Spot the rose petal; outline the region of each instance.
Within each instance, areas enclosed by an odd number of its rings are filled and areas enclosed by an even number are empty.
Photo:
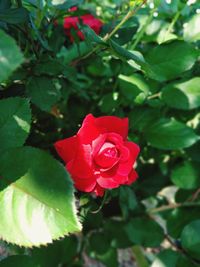
[[[136,181],[138,177],[138,176],[137,172],[133,169],[132,169],[128,177],[128,182],[125,184],[129,185]]]
[[[136,144],[133,142],[129,142],[128,141],[124,142],[124,143],[127,148],[129,148],[131,155],[134,161],[135,161],[140,151],[140,147]]]
[[[124,141],[121,135],[120,135],[116,133],[112,133],[114,132],[110,133],[107,133],[107,137],[106,140],[112,142],[114,144],[120,146],[118,145],[123,145]]]
[[[74,158],[76,153],[77,147],[77,138],[76,136],[72,136],[74,137],[67,138],[56,142],[54,145],[55,148],[60,157],[63,159],[65,163],[68,163],[70,160]]]
[[[130,153],[130,155],[127,161],[119,163],[117,173],[123,176],[128,176],[133,166],[138,155],[140,150],[139,146],[132,142],[124,142],[125,146],[129,149]]]
[[[118,184],[123,184],[127,182],[128,181],[128,177],[126,174],[125,176],[121,175],[118,173],[117,174],[117,169],[118,167],[116,166],[111,169],[105,172],[101,172],[101,177],[106,178],[104,179],[112,178],[112,180],[116,182]]]
[[[104,195],[105,189],[100,186],[97,184],[96,185],[93,191],[96,195],[97,196],[98,196],[102,197]]]
[[[96,34],[99,34],[100,32],[100,30],[103,25],[103,24],[100,20],[96,18],[92,15],[91,14],[87,14],[81,17],[81,18],[83,22],[83,24],[87,25],[94,30]]]
[[[99,177],[97,180],[97,182],[101,187],[109,189],[120,187],[118,186],[120,185],[111,178],[107,178]]]
[[[68,17],[64,18],[64,25],[63,23],[64,29],[69,29],[73,27],[74,29],[78,29],[78,28],[77,24],[79,20],[78,21],[78,17]]]
[[[71,175],[77,177],[84,178],[88,178],[93,176],[93,169],[92,154],[92,150],[90,145],[85,145],[79,144],[77,149],[76,154],[74,158],[67,167],[68,170]]]
[[[82,144],[92,144],[92,140],[93,142],[101,134],[100,130],[95,124],[93,119],[94,117],[90,114],[88,115],[87,115],[82,124],[82,125],[77,134],[80,138]]]
[[[88,192],[89,192],[93,191],[96,185],[96,179],[92,178],[81,179],[77,177],[72,176],[72,180],[73,178],[75,188],[76,188],[81,191]]]
[[[125,146],[119,146],[118,148],[120,152],[120,160],[121,162],[125,162],[129,159],[130,155],[130,150]]]
[[[116,133],[122,136],[123,139],[126,139],[128,134],[128,118],[123,118],[123,119],[113,116],[101,116],[103,117],[95,118],[95,124],[99,127],[105,128],[106,130],[106,132],[111,132]]]
[[[106,139],[107,135],[108,134],[100,134],[96,139],[92,141],[92,151],[93,157],[97,154],[103,145]]]

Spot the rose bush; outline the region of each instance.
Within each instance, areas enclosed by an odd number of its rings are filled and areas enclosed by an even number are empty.
[[[200,45],[200,5],[199,1],[183,0],[170,1],[166,0],[103,0],[99,1],[69,0],[1,0],[0,6],[0,267],[67,267],[98,266],[113,267],[124,266],[130,258],[130,265],[140,267],[154,266],[179,267],[196,267],[200,265],[200,171],[199,167],[200,135],[200,69],[199,65]],[[133,168],[139,149],[137,143],[141,148],[140,157],[137,158],[137,171],[140,178],[133,182],[138,176]],[[74,195],[74,187],[81,190]],[[95,197],[104,193],[104,198]],[[129,121],[129,134],[127,138]]]
[[[84,35],[78,27],[78,23],[80,22],[84,25],[88,25],[91,29],[93,29],[96,34],[99,34],[103,24],[100,20],[96,18],[91,14],[86,14],[79,17],[77,16],[71,16],[64,18],[64,22],[63,26],[66,34],[69,38],[72,43],[74,40],[73,33],[72,35],[72,30],[73,28],[76,32],[76,33],[80,40],[84,40]],[[73,10],[74,12],[74,9]]]
[[[109,189],[116,188],[123,184],[130,184],[136,180],[138,176],[136,172],[133,168],[133,164],[134,164],[139,152],[139,148],[137,144],[127,141],[128,127],[128,118],[123,119],[113,116],[104,116],[96,118],[91,114],[90,114],[85,117],[81,128],[75,136],[56,142],[55,147],[60,156],[66,164],[66,169],[71,175],[74,181],[75,187],[81,191],[88,192],[93,192],[98,196],[102,196],[105,189]]]

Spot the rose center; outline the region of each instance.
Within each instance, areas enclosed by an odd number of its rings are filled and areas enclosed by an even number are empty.
[[[110,148],[107,148],[105,149],[100,153],[104,154],[105,157],[109,157],[116,158],[118,154],[118,152],[116,148],[114,147]]]
[[[95,157],[95,160],[96,164],[103,168],[110,168],[115,164],[118,162],[119,158],[118,151],[114,144],[110,143],[111,142],[106,142],[102,147]]]

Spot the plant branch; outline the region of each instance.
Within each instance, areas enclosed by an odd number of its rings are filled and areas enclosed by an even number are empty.
[[[167,36],[171,33],[176,22],[181,14],[181,13],[179,10],[174,17],[167,30],[165,34],[164,35],[163,42],[166,40]]]
[[[194,193],[191,198],[191,201],[195,201],[199,196],[200,192],[200,188],[198,188]]]
[[[109,197],[108,192],[108,190],[106,190],[102,201],[98,209],[90,212],[94,214],[95,214],[99,212],[103,207],[106,202],[108,201],[108,195]]]
[[[183,203],[172,203],[168,205],[164,205],[160,207],[156,208],[153,208],[146,211],[150,214],[151,214],[160,212],[172,209],[183,207],[191,207],[200,206],[200,203],[196,202],[185,202]]]
[[[148,25],[149,25],[152,20],[154,12],[155,12],[156,8],[154,8],[151,12],[143,26],[139,32],[138,31],[137,37],[134,42],[132,46],[132,49],[133,51],[142,38]]]
[[[161,96],[161,93],[160,92],[149,96],[148,96],[147,100],[148,98],[148,100],[156,98]]]
[[[136,6],[136,8],[134,9],[129,11],[126,15],[121,21],[108,35],[104,36],[103,40],[106,41],[110,39],[121,27],[124,24],[133,16],[137,13],[137,12],[147,1],[148,0],[144,0],[139,4],[141,5]]]
[[[129,11],[126,15],[121,21],[120,23],[116,25],[114,29],[108,34],[106,34],[103,38],[103,39],[105,42],[109,40],[121,27],[124,23],[129,20],[132,16],[136,14],[139,9],[147,2],[147,0],[143,0],[140,5],[136,6],[136,8],[133,8],[135,9]],[[86,59],[87,58],[94,53],[99,49],[99,45],[97,45],[93,50],[81,58],[76,62],[78,62],[83,59]]]

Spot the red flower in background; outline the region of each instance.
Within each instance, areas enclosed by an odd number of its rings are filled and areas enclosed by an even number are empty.
[[[113,116],[104,116],[96,118],[91,114],[88,114],[85,118],[80,129],[76,135],[66,139],[61,140],[55,143],[55,147],[57,152],[64,161],[65,162],[67,171],[71,174],[75,186],[78,190],[86,192],[93,192],[98,196],[103,196],[105,189],[109,189],[116,188],[123,184],[129,185],[136,180],[138,176],[133,167],[140,150],[137,144],[127,141],[128,127],[128,118],[123,119]]]
[[[90,14],[86,14],[79,17],[75,16],[73,16],[64,18],[64,29],[66,34],[70,39],[71,42],[75,41],[71,33],[71,31],[72,27],[76,32],[80,40],[84,40],[84,36],[82,32],[78,29],[78,24],[80,21],[81,20],[83,24],[87,25],[92,29],[93,29],[96,34],[99,34],[102,26],[103,24],[100,20],[94,17],[94,16]],[[77,8],[74,7],[74,8],[69,11],[75,11]]]

